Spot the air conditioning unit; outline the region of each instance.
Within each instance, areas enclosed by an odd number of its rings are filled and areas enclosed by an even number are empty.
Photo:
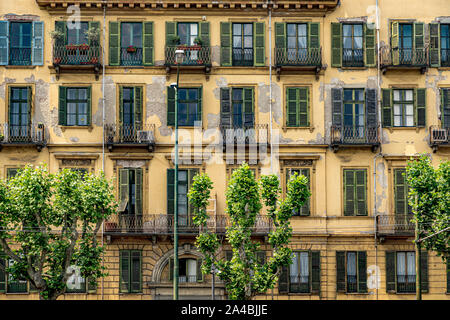
[[[448,134],[446,129],[436,129],[432,130],[432,137],[434,142],[446,142],[448,139]]]
[[[137,139],[139,143],[149,143],[153,141],[153,132],[151,131],[145,131],[141,130],[137,132]]]

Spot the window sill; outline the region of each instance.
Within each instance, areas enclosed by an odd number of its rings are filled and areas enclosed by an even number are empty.
[[[26,295],[31,294],[29,292],[15,293],[9,293],[7,292],[4,294],[9,295]]]
[[[385,128],[383,129],[388,129],[390,133],[392,133],[397,130],[401,131],[404,130],[415,130],[417,132],[421,131],[419,130],[421,129],[425,129],[425,127],[418,127],[414,126],[410,127],[396,127],[392,126],[392,127]]]
[[[369,295],[369,292],[362,293],[356,292],[343,292],[340,294],[353,295]]]
[[[350,67],[341,67],[338,69],[347,70],[366,70],[370,68],[365,66],[363,67],[354,67],[348,66]],[[373,68],[375,68],[374,66]]]
[[[282,128],[283,132],[287,132],[289,130],[296,129],[305,130],[309,130],[311,134],[313,132],[315,128],[314,126],[296,127],[287,126],[283,126]]]
[[[3,66],[7,69],[34,69],[38,66],[34,65],[5,65],[7,66]]]
[[[122,295],[144,295],[144,294],[143,292],[135,293],[120,292],[119,291],[119,296]]]
[[[63,131],[63,132],[68,129],[88,129],[89,133],[90,132],[93,130],[93,126],[92,125],[86,126],[66,126],[60,125],[61,131]]]

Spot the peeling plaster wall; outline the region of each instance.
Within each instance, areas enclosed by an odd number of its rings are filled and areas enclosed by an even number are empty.
[[[166,80],[165,76],[152,76],[152,83],[146,85],[146,111],[147,119],[155,114],[157,116],[160,122],[160,126],[158,127],[159,133],[163,136],[170,136],[172,133],[172,128],[167,127],[167,119],[166,84]]]
[[[116,85],[113,80],[111,76],[106,76],[104,82],[105,80],[105,91],[104,95],[105,97],[105,124],[114,124],[116,121]],[[97,104],[97,111],[92,117],[92,123],[97,126],[103,126],[103,109],[102,98],[100,97]]]

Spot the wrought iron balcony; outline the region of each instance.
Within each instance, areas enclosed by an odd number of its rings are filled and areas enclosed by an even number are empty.
[[[383,237],[388,236],[392,236],[409,237],[414,236],[415,226],[411,219],[413,218],[413,214],[392,214],[390,215],[377,215],[376,220],[377,225],[376,229],[379,236]]]
[[[101,46],[79,45],[54,45],[53,50],[53,65],[57,74],[57,81],[62,71],[73,72],[87,71],[94,72],[97,80],[98,80],[101,64]]]
[[[254,51],[253,48],[248,49],[236,48],[232,48],[232,65],[235,66],[253,66],[254,64],[254,54],[253,56]]]
[[[377,147],[380,143],[378,132],[379,126],[374,127],[360,126],[344,126],[333,125],[331,128],[331,147],[336,148],[339,146],[370,146],[373,148]]]
[[[165,62],[166,66],[172,66],[177,65],[175,57],[175,51],[179,49],[185,51],[185,57],[183,63],[180,64],[180,66],[204,66],[211,65],[211,47],[203,45],[186,46],[180,45],[178,46],[166,46],[165,51]]]
[[[441,146],[450,146],[450,128],[441,128],[438,126],[430,126],[429,131],[430,129],[430,145],[433,149],[434,152],[436,152],[438,147]]]
[[[9,65],[17,65],[24,66],[31,65],[31,55],[32,49],[30,48],[16,48],[10,47],[9,50]]]
[[[395,48],[393,49],[389,46],[385,46],[380,48],[380,66],[384,73],[388,68],[416,68],[420,69],[423,74],[425,72],[429,64],[429,51],[427,47],[421,49],[403,48]]]
[[[252,126],[235,126],[221,125],[220,128],[222,136],[224,146],[229,144],[236,145],[250,145],[254,144],[265,145],[269,142],[268,139],[268,124],[256,124]]]
[[[112,235],[121,235],[125,234],[134,235],[169,235],[173,234],[174,220],[174,216],[170,214],[156,214],[132,215],[119,213],[112,216],[105,222],[104,229],[105,234]],[[225,234],[227,228],[232,224],[229,215],[211,215],[207,221],[207,227],[210,232],[214,232],[218,234]],[[192,220],[192,216],[186,216],[178,215],[178,233],[188,235],[196,235],[199,231],[199,227],[195,225]],[[269,217],[265,215],[259,215],[251,234],[258,235],[267,235],[271,230],[272,226]]]
[[[142,66],[143,64],[143,49],[141,48],[121,48],[120,51],[120,65],[123,66]]]
[[[342,66],[345,67],[364,67],[364,50],[362,49],[345,49],[344,47],[342,54]]]
[[[413,275],[398,275],[396,276],[397,280],[397,292],[400,293],[415,293],[416,291],[416,276],[415,274]]]
[[[281,48],[275,48],[275,63],[276,67],[283,67],[287,66],[298,67],[308,67],[306,66],[320,67],[322,64],[322,55],[321,48],[307,48],[303,49]]]
[[[37,150],[41,151],[46,144],[47,139],[45,132],[45,128],[43,124],[33,125],[35,124],[25,125],[11,125],[6,123],[4,124],[0,124],[0,149],[5,146],[25,146],[27,145],[32,146],[36,146]]]
[[[133,147],[142,146],[148,148],[149,151],[153,151],[155,143],[155,138],[154,134],[155,124],[149,124],[145,125],[141,124],[128,125],[122,124],[117,125],[115,124],[106,124],[104,129],[105,135],[104,139],[108,149],[112,151],[113,147],[120,146],[124,146]]]

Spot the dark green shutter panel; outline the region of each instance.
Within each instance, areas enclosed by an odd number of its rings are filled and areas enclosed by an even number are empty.
[[[227,250],[226,252],[225,250],[225,259],[226,261],[230,261],[232,260],[233,252],[231,250]]]
[[[263,22],[255,22],[254,25],[255,34],[254,37],[254,66],[264,66],[265,64],[265,23]]]
[[[320,292],[320,251],[312,251],[311,254],[311,293],[315,294],[319,294]]]
[[[287,89],[286,87],[286,100],[287,98],[286,107],[286,125],[289,127],[293,127],[297,126],[297,117],[298,113],[297,109],[298,105],[298,88],[292,88],[288,87]]]
[[[366,170],[356,170],[355,174],[355,178],[356,186],[355,184],[356,211],[356,215],[361,216],[366,216],[367,214],[367,197],[366,193],[367,189],[366,183],[367,184]]]
[[[376,65],[376,44],[375,37],[376,37],[374,24],[369,25],[365,24],[364,23],[365,49],[365,66],[370,67],[375,67]]]
[[[66,22],[64,21],[55,21],[55,30],[60,32],[64,34],[64,36],[59,38],[55,39],[55,46],[59,47],[63,47],[66,43],[67,32],[66,27]]]
[[[281,268],[281,272],[279,276],[278,283],[278,290],[279,294],[283,294],[288,293],[289,279],[289,270],[288,266],[282,266]]]
[[[202,46],[209,47],[210,45],[210,23],[208,22],[199,22],[199,35],[202,41]]]
[[[231,89],[229,88],[221,88],[220,91],[221,114],[221,125],[224,126],[229,127],[232,125],[231,118]]]
[[[414,45],[416,50],[420,49],[419,50],[424,48],[424,23],[414,23]],[[420,56],[419,57],[423,54],[421,50],[420,52],[418,52],[416,53]]]
[[[286,23],[280,23],[276,22],[275,25],[275,57],[275,65],[282,65],[286,59],[286,50],[285,52],[286,44]]]
[[[253,127],[254,125],[254,114],[253,110],[254,98],[254,89],[252,88],[244,88],[243,91],[243,100],[244,122],[244,126],[247,127]]]
[[[428,293],[427,292],[429,291],[428,278],[428,252],[426,251],[421,251],[421,256],[420,254],[421,262],[421,286],[422,292]]]
[[[136,126],[138,129],[141,128],[143,129],[142,124],[142,120],[143,100],[143,88],[141,87],[134,87],[134,104],[135,120],[136,124],[140,124],[142,126]]]
[[[320,25],[319,23],[315,23],[312,22],[308,23],[308,43],[309,49],[318,49],[320,46],[320,39],[319,41],[320,33]]]
[[[199,282],[203,281],[203,274],[201,270],[202,263],[202,259],[200,258],[198,259],[197,260],[197,268],[196,272],[197,276],[197,281]]]
[[[298,125],[301,127],[308,127],[309,125],[309,89],[306,87],[301,87],[303,88],[298,88]]]
[[[131,292],[140,292],[142,291],[141,280],[141,251],[131,251]]]
[[[173,280],[174,270],[173,271],[174,265],[174,258],[172,257],[170,258],[169,259],[168,267],[169,269],[169,280],[171,281]]]
[[[176,95],[175,89],[169,86],[167,88],[167,125],[169,126],[173,126],[175,125],[175,121]]]
[[[383,127],[392,127],[392,116],[393,118],[392,109],[392,90],[390,89],[382,89],[382,117],[383,117],[382,121]]]
[[[358,251],[357,253],[358,273],[358,292],[361,293],[366,293],[367,291],[367,259],[366,252],[364,251]]]
[[[396,293],[396,252],[394,251],[386,251],[386,292]]]
[[[438,23],[430,23],[429,26],[430,38],[429,53],[430,59],[430,63],[431,67],[440,67],[440,24]]]
[[[346,264],[345,251],[336,251],[336,270],[337,278],[336,284],[337,292],[346,292],[346,274],[345,270]]]
[[[66,113],[67,108],[66,89],[68,88],[61,86],[59,88],[59,125],[66,125],[67,121],[67,111]]]
[[[129,193],[129,169],[119,169],[119,197],[120,205],[121,209],[125,210],[126,206],[125,202],[129,201],[128,197]]]
[[[392,22],[391,27],[391,35],[392,63],[393,65],[397,65],[400,63],[399,46],[399,23],[397,22]]]
[[[92,115],[91,116],[92,104],[92,88],[93,87],[89,86],[86,91],[87,93],[87,125],[89,126],[91,125],[91,121]]]
[[[420,89],[415,89],[415,97],[416,117],[416,126],[419,127],[425,127],[426,123],[426,89],[422,88],[418,88]]]
[[[6,268],[6,260],[1,256],[1,252],[0,255],[0,266],[1,264],[0,271],[0,293],[2,293],[6,291],[6,272],[2,270],[5,268]]]
[[[130,285],[129,280],[130,276],[130,272],[129,268],[130,264],[130,252],[125,250],[121,251],[120,252],[120,292],[129,292],[130,290]]]
[[[332,42],[331,49],[331,66],[334,67],[341,67],[342,61],[342,27],[341,23],[332,23],[331,26],[331,44]]]
[[[28,121],[28,125],[30,125],[32,121],[32,107],[33,99],[32,101],[33,93],[31,85],[30,87],[27,87],[28,96],[27,97],[27,101]]]
[[[377,90],[375,89],[366,89],[365,93],[366,111],[367,114],[366,119],[366,124],[368,128],[373,128],[377,127],[378,123],[377,122]]]
[[[450,128],[450,89],[446,88],[446,89],[442,88],[440,92],[441,94],[441,127],[444,128]]]
[[[232,46],[231,42],[232,40],[232,35],[231,30],[232,24],[229,22],[221,22],[220,27],[220,40],[221,46],[220,50],[221,54],[221,65],[224,66],[231,66],[232,64],[232,54],[231,56]]]
[[[142,215],[143,213],[143,169],[138,167],[135,171],[135,180],[136,178],[135,184],[136,188],[135,192],[136,204],[135,208],[136,212],[134,212],[138,215]]]
[[[143,22],[143,62],[144,66],[150,66],[154,64],[154,43],[153,22]]]
[[[355,177],[355,171],[353,170],[347,169],[349,170],[344,170],[343,175],[344,173],[344,216],[351,216],[355,215],[355,182],[356,184]]]
[[[33,65],[43,65],[44,61],[44,22],[40,21],[34,21],[32,25],[33,25],[33,35],[32,48],[33,46],[32,53],[32,59]]]
[[[167,214],[169,214],[173,215],[174,213],[174,202],[175,198],[174,194],[175,194],[174,188],[175,180],[175,170],[173,169],[167,169]]]
[[[89,45],[95,47],[99,47],[100,45],[100,33],[101,32],[99,32],[96,39],[91,39],[89,43]],[[100,31],[100,22],[98,21],[93,21],[89,22],[89,28],[93,29],[97,29]],[[97,50],[96,52],[99,58],[99,53]]]
[[[332,124],[337,126],[341,126],[342,124],[343,103],[343,89],[339,88],[332,88],[331,90],[332,102]]]
[[[110,22],[109,25],[109,64],[112,66],[119,66],[120,64],[120,23],[118,22]]]
[[[9,59],[9,21],[0,21],[0,65],[8,65]]]
[[[406,186],[404,174],[407,171],[404,169],[395,169],[394,172],[394,189],[395,209],[395,213],[398,214],[402,215],[407,213],[406,210],[407,197],[406,190]]]
[[[198,105],[197,109],[196,120],[200,122],[202,121],[202,92],[203,87],[199,87],[201,88],[198,88]]]
[[[123,123],[123,115],[124,111],[123,104],[123,86],[119,86],[119,120],[122,125]]]
[[[177,26],[176,22],[172,22],[166,21],[166,44],[167,46],[174,45],[171,39],[177,35]]]

